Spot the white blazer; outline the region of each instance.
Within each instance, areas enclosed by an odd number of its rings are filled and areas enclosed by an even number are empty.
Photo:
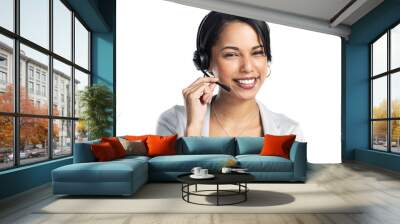
[[[299,123],[291,119],[285,115],[280,113],[276,113],[269,110],[266,106],[256,99],[257,104],[258,104],[262,121],[263,128],[264,134],[281,135],[296,134],[296,141],[305,142],[302,130],[301,129]],[[159,116],[156,128],[156,135],[172,135],[177,134],[178,138],[184,136],[187,121],[186,116],[186,110],[184,106],[180,105],[175,105],[165,111]],[[202,131],[201,136],[209,136],[210,110],[210,104],[208,104],[207,109],[204,120],[204,123]]]

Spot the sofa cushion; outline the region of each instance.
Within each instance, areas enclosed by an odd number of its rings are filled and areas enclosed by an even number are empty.
[[[260,155],[265,156],[278,156],[283,157],[287,159],[290,159],[290,150],[293,143],[295,141],[296,135],[292,134],[288,135],[274,135],[266,134],[264,137],[264,144],[262,149],[261,150]]]
[[[123,146],[117,137],[104,137],[100,139],[102,142],[106,142],[110,143],[114,151],[117,158],[121,158],[126,156],[126,152]]]
[[[150,158],[151,157],[143,156],[132,155],[130,156],[126,156],[126,157],[115,160],[113,160],[113,162],[128,163],[137,163],[134,161],[140,161],[145,162],[147,163]]]
[[[202,167],[208,169],[213,172],[219,171],[227,162],[227,161],[231,159],[235,159],[232,155],[226,155],[207,154],[203,155],[184,155],[164,156],[160,156],[149,159],[149,170],[153,172],[156,171],[171,172],[169,171],[180,172],[191,172],[192,167]]]
[[[143,175],[148,175],[147,172],[142,171],[147,171],[146,166],[147,166],[146,162],[139,159],[130,159],[129,162],[126,158],[121,160],[117,160],[105,162],[101,162],[81,163],[72,164],[60,167],[52,171],[53,181],[64,182],[128,182],[132,181],[132,177],[134,172],[143,172],[142,176]]]
[[[98,144],[101,142],[100,139],[98,139],[96,140],[89,141],[83,142],[75,143],[74,147],[73,160],[74,163],[81,163],[90,162],[94,162],[97,160],[96,159],[92,151],[91,150],[91,145],[94,144]]]
[[[171,155],[175,155],[176,153],[176,146],[177,134],[173,135],[164,136],[160,135],[152,135],[148,136],[146,141],[148,149],[148,156],[155,157],[153,156]]]
[[[236,155],[253,154],[259,154],[262,148],[263,148],[264,138],[262,137],[236,137]]]
[[[215,137],[193,136],[187,137],[181,137],[180,140],[181,142],[178,148],[178,154],[190,155],[209,154],[216,154],[235,155],[235,137]]]
[[[147,152],[146,143],[141,140],[129,140],[120,137],[118,138],[125,149],[127,157],[129,155],[139,155],[143,156],[147,155]]]
[[[115,151],[110,143],[106,142],[104,142],[97,144],[93,144],[91,145],[91,149],[96,159],[96,161],[100,161],[100,162],[104,161],[108,161],[116,159],[118,157],[115,152]]]
[[[292,172],[293,170],[293,165],[292,161],[289,160],[282,157],[274,156],[270,156],[250,155],[239,155],[235,157],[238,161],[241,168],[247,168],[249,172]]]

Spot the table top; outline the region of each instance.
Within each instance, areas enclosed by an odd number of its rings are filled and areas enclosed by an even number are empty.
[[[177,176],[177,180],[183,183],[192,184],[227,184],[244,183],[251,182],[255,180],[254,176],[248,173],[235,173],[231,172],[233,173],[210,173],[215,176],[214,178],[206,179],[194,179],[189,176],[193,173],[188,173]]]

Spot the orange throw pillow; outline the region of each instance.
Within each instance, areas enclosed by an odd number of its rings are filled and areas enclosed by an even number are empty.
[[[127,135],[123,137],[127,140],[133,141],[138,140],[144,141],[145,142],[148,136],[151,136],[149,135],[145,135],[137,136]]]
[[[176,153],[176,145],[177,135],[166,136],[154,135],[149,135],[146,141],[148,149],[148,156],[155,157],[153,156],[170,155],[175,155]]]
[[[110,144],[114,150],[115,151],[115,155],[119,158],[127,156],[126,155],[126,151],[123,146],[120,142],[118,138],[116,137],[103,137],[102,139],[101,137],[101,142],[106,142],[110,143]]]
[[[290,149],[294,141],[295,141],[296,135],[290,134],[292,135],[280,135],[282,136],[272,135],[268,134],[264,135],[264,142],[263,147],[261,150],[260,155],[265,156],[278,156],[283,157],[287,159],[290,159]]]
[[[103,142],[98,144],[93,144],[91,145],[91,149],[97,161],[107,161],[112,160],[117,158],[117,157],[113,148],[111,144],[107,142]]]

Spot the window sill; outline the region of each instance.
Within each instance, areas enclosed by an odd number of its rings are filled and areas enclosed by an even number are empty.
[[[57,159],[56,159],[40,162],[34,164],[26,165],[20,167],[12,168],[6,170],[0,171],[0,176],[3,175],[7,174],[21,171],[33,168],[38,167],[45,165],[46,165],[63,161],[68,160],[73,158],[73,156],[67,156],[69,157],[65,157]]]

